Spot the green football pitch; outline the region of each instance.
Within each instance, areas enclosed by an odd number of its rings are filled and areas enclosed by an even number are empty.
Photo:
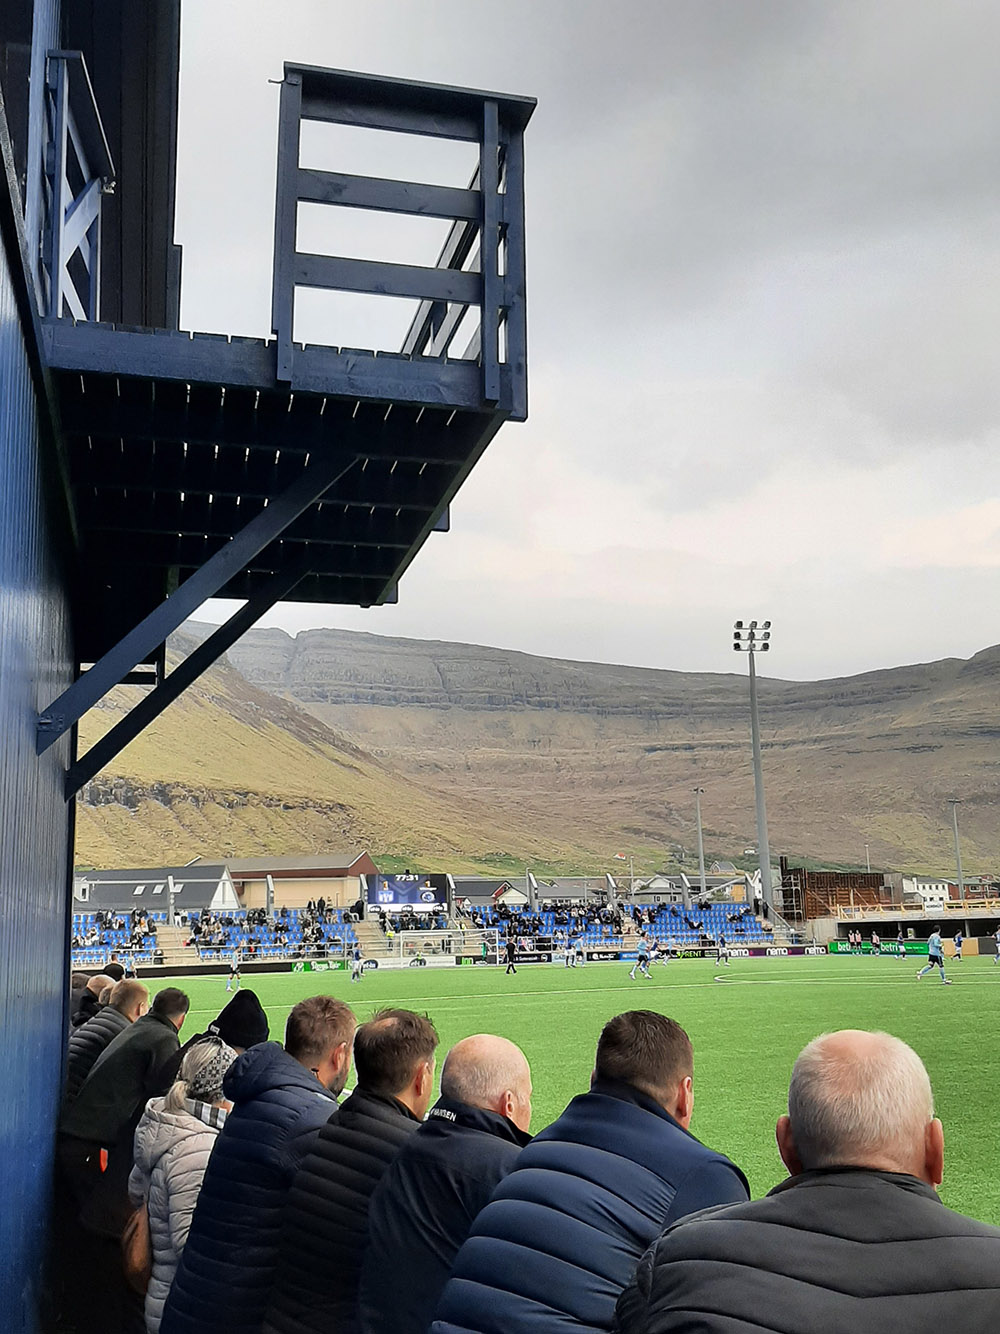
[[[595,963],[573,970],[557,965],[522,965],[514,977],[495,967],[369,971],[357,985],[343,972],[244,975],[244,985],[256,991],[268,1015],[272,1037],[280,1040],[289,1008],[303,997],[324,992],[347,1000],[362,1021],[380,1006],[397,1005],[429,1013],[440,1035],[439,1065],[449,1045],[480,1030],[501,1034],[520,1044],[531,1062],[534,1087],[532,1129],[536,1132],[555,1118],[573,1095],[587,1089],[597,1037],[605,1020],[628,1008],[651,1008],[674,1017],[689,1032],[695,1051],[695,1109],[691,1129],[702,1141],[732,1157],[746,1171],[756,1197],[785,1176],[772,1136],[776,1118],[783,1110],[790,1069],[801,1046],[821,1032],[839,1028],[885,1029],[911,1044],[927,1064],[946,1137],[945,1202],[982,1220],[1000,1225],[997,1110],[1000,1069],[993,1015],[1000,993],[1000,968],[984,957],[949,964],[955,985],[944,988],[934,974],[915,982],[918,961],[848,956],[778,960],[735,960],[728,970],[713,961],[687,960],[653,967],[653,981],[628,979],[629,964]],[[187,1032],[202,1030],[228,1000],[223,976],[177,979],[192,997]]]

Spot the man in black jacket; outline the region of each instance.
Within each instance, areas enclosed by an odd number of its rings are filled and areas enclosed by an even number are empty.
[[[934,1117],[930,1081],[917,1053],[889,1034],[848,1031],[820,1036],[806,1047],[793,1068],[788,1113],[777,1122],[778,1151],[792,1176],[759,1201],[705,1211],[669,1229],[646,1253],[616,1309],[620,1334],[665,1334],[696,1329],[702,1334],[740,1334],[747,1329],[837,1334],[847,1330],[905,1331],[909,1334],[938,1334],[941,1329],[960,1328],[964,1334],[984,1334],[997,1328],[1000,1299],[1000,1230],[947,1210],[935,1192],[943,1177],[943,1131]]]
[[[100,996],[105,987],[114,984],[115,979],[104,972],[91,976],[81,994],[75,1009],[71,1015],[71,1024],[74,1031],[95,1016],[101,1008]]]
[[[113,986],[108,1004],[73,1032],[68,1045],[63,1107],[64,1112],[74,1100],[96,1061],[115,1038],[146,1013],[149,1007],[149,995],[147,987],[137,980],[123,979]]]
[[[361,1334],[426,1334],[438,1300],[459,1249],[478,1214],[489,1200],[497,1184],[513,1168],[522,1147],[529,1141],[532,1085],[528,1062],[518,1046],[501,1037],[483,1034],[461,1040],[450,1051],[442,1069],[440,1098],[424,1124],[411,1136],[388,1168],[372,1197],[369,1215],[369,1242],[362,1273],[359,1306]]]
[[[379,1011],[356,1032],[354,1055],[358,1084],[354,1093],[321,1129],[317,1142],[296,1176],[283,1219],[281,1260],[264,1328],[265,1334],[331,1334],[353,1334],[358,1328],[358,1285],[368,1235],[367,1220],[371,1195],[389,1163],[426,1115],[433,1087],[437,1034],[428,1017],[397,1008]]]

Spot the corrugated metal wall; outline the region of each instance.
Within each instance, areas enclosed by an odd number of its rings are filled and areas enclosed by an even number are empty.
[[[54,556],[57,535],[49,526],[38,408],[12,277],[9,228],[0,247],[0,1165],[0,1330],[34,1331],[46,1234],[51,1161],[63,1052],[63,1008],[67,982],[65,950],[70,822],[62,791],[62,775],[68,759],[68,741],[56,746],[40,760],[35,754],[34,718],[71,680],[71,652],[67,605]],[[7,179],[0,171],[0,208],[10,209]]]

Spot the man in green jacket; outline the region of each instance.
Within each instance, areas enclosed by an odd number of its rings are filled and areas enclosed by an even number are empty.
[[[77,1327],[83,1334],[91,1330],[130,1329],[134,1323],[136,1299],[123,1281],[118,1240],[132,1211],[126,1184],[133,1164],[133,1136],[147,1100],[157,1092],[160,1067],[179,1049],[179,1032],[190,1006],[187,994],[171,986],[156,994],[149,1012],[115,1037],[98,1058],[72,1104],[64,1109],[58,1127],[56,1200],[57,1234],[70,1243],[61,1248],[65,1296],[83,1316]],[[92,1312],[97,1324],[88,1324]]]
[[[59,1124],[59,1162],[81,1209],[86,1207],[94,1190],[109,1169],[111,1156],[120,1157],[115,1151],[120,1146],[131,1160],[131,1136],[147,1099],[156,1092],[156,1076],[159,1069],[179,1047],[178,1033],[189,1009],[188,995],[173,986],[158,992],[149,1011],[112,1040],[95,1063],[74,1102],[64,1111]]]

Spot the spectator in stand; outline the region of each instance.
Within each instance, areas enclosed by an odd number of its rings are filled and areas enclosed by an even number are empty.
[[[70,989],[69,1014],[71,1019],[78,1009],[83,996],[86,990],[89,977],[87,973],[80,971],[72,971],[70,981]]]
[[[269,1040],[269,1026],[267,1017],[256,993],[250,989],[239,991],[208,1026],[206,1032],[193,1035],[162,1067],[158,1093],[165,1096],[179,1074],[182,1060],[191,1047],[209,1037],[219,1038],[239,1055],[251,1047]]]
[[[147,1012],[149,1005],[149,994],[146,985],[135,980],[123,979],[112,986],[108,1003],[89,1020],[76,1029],[70,1037],[67,1056],[67,1067],[62,1107],[64,1112],[75,1099],[92,1068],[105,1049],[116,1037]]]
[[[607,1022],[599,1040],[591,1091],[573,1099],[566,1111],[526,1147],[477,1220],[460,1251],[438,1307],[433,1334],[495,1334],[547,1334],[574,1328],[591,1331],[611,1330],[616,1302],[645,1250],[667,1224],[708,1206],[747,1200],[745,1176],[727,1159],[703,1146],[688,1130],[693,1108],[693,1061],[691,1044],[682,1027],[660,1013],[641,1010],[622,1014]]]
[[[483,1034],[461,1040],[449,1052],[441,1074],[441,1096],[425,1122],[400,1150],[373,1193],[368,1219],[369,1237],[360,1283],[359,1314],[361,1334],[426,1334],[456,1255],[480,1210],[487,1204],[497,1184],[511,1171],[523,1146],[529,1142],[532,1085],[528,1062],[518,1047],[504,1038]]]
[[[358,1084],[354,1093],[320,1131],[314,1147],[297,1174],[282,1223],[282,1255],[264,1329],[266,1334],[311,1332],[353,1334],[358,1330],[358,1288],[367,1239],[367,1220],[371,1195],[390,1162],[425,1117],[433,1089],[437,1034],[429,1018],[403,1009],[380,1010],[356,1031],[355,1054]]]
[[[1000,1296],[1000,1230],[946,1209],[935,1192],[943,1177],[943,1131],[933,1114],[932,1092],[926,1070],[914,1050],[888,1034],[847,1031],[819,1036],[803,1050],[792,1071],[787,1114],[777,1121],[778,1150],[791,1176],[760,1201],[708,1211],[667,1231],[647,1253],[617,1306],[621,1334],[659,1334],[696,1328],[702,1334],[801,1330],[816,1334],[875,1328],[929,1334],[954,1326],[969,1334],[995,1330]]]
[[[62,1237],[73,1236],[71,1252],[63,1252],[67,1268],[63,1277],[66,1304],[78,1317],[79,1334],[131,1328],[137,1301],[124,1282],[120,1256],[120,1237],[131,1211],[126,1184],[132,1167],[133,1134],[146,1102],[155,1090],[158,1069],[179,1044],[178,1033],[188,1009],[188,997],[176,988],[166,988],[155,995],[150,1011],[115,1036],[98,1057],[74,1100],[61,1114],[57,1138],[57,1227]]]
[[[313,1147],[319,1131],[335,1110],[349,1072],[356,1020],[349,1007],[330,996],[316,996],[300,1002],[289,1012],[283,1049],[276,1041],[254,1045],[235,1061],[224,1082],[224,1096],[234,1104],[209,1161],[187,1242],[161,1318],[161,1334],[253,1334],[260,1329],[273,1284],[282,1234],[282,1216],[296,1172]],[[324,1274],[330,1257],[324,1257]]]
[[[73,1030],[78,1028],[94,1017],[101,1008],[100,994],[105,987],[113,984],[113,979],[106,974],[102,973],[90,977],[81,995],[76,1011],[72,1014],[71,1021]]]
[[[117,1034],[99,1055],[74,1100],[59,1119],[59,1156],[82,1208],[87,1204],[96,1185],[103,1184],[111,1169],[110,1160],[102,1168],[102,1150],[107,1160],[116,1156],[129,1162],[123,1180],[131,1169],[131,1138],[140,1113],[154,1088],[160,1067],[179,1046],[178,1034],[190,1005],[187,995],[174,987],[158,992],[148,1013]]]
[[[185,1053],[178,1077],[165,1097],[150,1100],[136,1131],[134,1153],[135,1163],[129,1181],[129,1195],[136,1208],[145,1202],[148,1206],[152,1254],[152,1272],[145,1299],[146,1334],[158,1334],[162,1311],[189,1233],[191,1220],[209,1158],[230,1106],[223,1096],[223,1079],[238,1053],[217,1037],[204,1036]]]

